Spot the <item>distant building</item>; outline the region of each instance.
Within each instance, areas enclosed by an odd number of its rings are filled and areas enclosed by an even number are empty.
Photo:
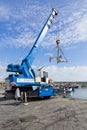
[[[71,85],[69,84],[76,86],[83,87],[87,87],[87,81],[73,81],[75,82],[71,81],[55,81],[54,84],[59,84],[57,85],[66,84]]]

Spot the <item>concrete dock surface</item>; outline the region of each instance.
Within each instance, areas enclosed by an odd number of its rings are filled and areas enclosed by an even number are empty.
[[[16,103],[16,101],[12,99],[10,100],[5,99],[2,97],[0,97],[0,130],[87,130],[87,100],[73,99],[69,98],[65,98],[57,96],[58,97],[51,97],[51,99],[45,100],[33,100],[29,102],[28,101],[28,105],[25,105],[20,101]]]

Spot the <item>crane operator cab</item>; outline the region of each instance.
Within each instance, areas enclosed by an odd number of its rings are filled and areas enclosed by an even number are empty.
[[[36,82],[37,82],[47,83],[48,85],[48,72],[44,71],[46,70],[38,69],[37,73]]]

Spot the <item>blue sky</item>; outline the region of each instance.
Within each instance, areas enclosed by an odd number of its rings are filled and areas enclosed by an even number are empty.
[[[53,22],[53,24],[42,42],[41,47],[34,61],[32,66],[36,69],[35,70],[39,67],[44,66],[44,69],[49,72],[49,77],[53,79],[55,81],[87,81],[87,28],[87,0],[47,0],[49,1],[45,0],[44,1],[40,0],[14,0],[16,1],[10,0],[0,0],[0,55],[0,80],[4,79],[7,75],[6,70],[6,66],[10,63],[16,64],[17,63],[21,64],[21,60],[28,54],[30,49],[35,41],[50,13],[52,8],[56,8],[59,12],[58,16],[57,16]],[[68,63],[63,63],[57,64],[55,60],[53,60],[50,64],[49,61],[49,57],[53,55],[54,57],[56,54],[56,39],[60,39],[61,43],[60,45],[64,53],[68,60]]]

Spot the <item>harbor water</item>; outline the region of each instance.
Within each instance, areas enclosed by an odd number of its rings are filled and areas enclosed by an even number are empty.
[[[86,99],[87,101],[87,87],[83,87],[85,88],[79,88],[74,90],[76,91],[72,92],[71,93],[71,97],[73,98]]]

